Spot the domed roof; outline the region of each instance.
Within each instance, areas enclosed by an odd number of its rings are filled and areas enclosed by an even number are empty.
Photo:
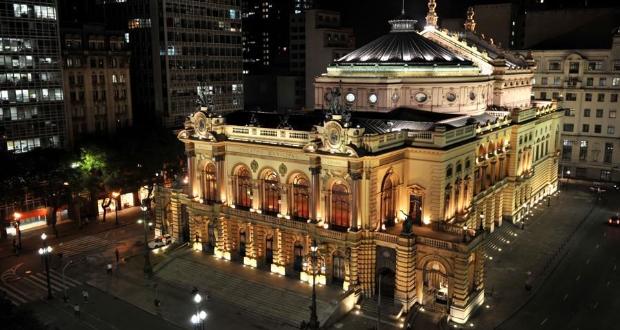
[[[416,21],[402,16],[389,22],[392,28],[389,33],[367,44],[336,60],[334,64],[352,64],[356,65],[375,64],[387,64],[428,65],[472,65],[472,62],[461,57],[431,40],[426,38],[418,33],[415,29],[415,25]]]

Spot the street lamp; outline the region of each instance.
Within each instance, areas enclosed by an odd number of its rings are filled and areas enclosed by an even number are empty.
[[[138,222],[139,224],[143,224],[144,230],[144,269],[144,273],[150,277],[152,274],[152,267],[151,267],[148,243],[148,227],[152,224],[147,221],[148,213],[147,199],[143,199],[141,209],[143,213],[143,219],[139,219]]]
[[[316,303],[316,272],[318,264],[318,246],[316,240],[313,239],[312,243],[311,248],[310,260],[312,269],[312,296],[311,313],[309,322],[306,324],[305,329],[318,330],[320,325],[318,320],[317,313],[316,308],[317,310]]]
[[[46,277],[48,294],[47,298],[52,300],[52,292],[50,280],[49,261],[49,256],[52,252],[53,251],[52,247],[47,245],[46,242],[47,234],[43,233],[42,232],[41,237],[43,243],[43,247],[38,250],[39,254],[44,258],[45,263]]]
[[[115,214],[115,225],[119,226],[118,219],[118,209],[119,207],[118,198],[120,195],[120,193],[118,192],[112,192],[112,197],[114,198]]]
[[[193,300],[195,304],[196,308],[196,313],[191,316],[190,320],[193,325],[193,328],[197,330],[200,329],[204,329],[204,322],[207,316],[207,313],[203,310],[200,309],[200,305],[203,299],[202,297],[196,288],[193,288],[195,289],[191,292],[194,293]]]

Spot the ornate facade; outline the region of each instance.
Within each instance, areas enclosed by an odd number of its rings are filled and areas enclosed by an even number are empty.
[[[498,48],[491,56],[461,39],[431,28],[420,33],[413,29],[413,20],[404,17],[391,21],[391,33],[335,61],[316,81],[316,110],[283,116],[274,113],[237,112],[218,117],[205,106],[190,117],[178,137],[185,145],[188,158],[188,185],[178,189],[159,189],[155,199],[158,222],[177,239],[194,242],[194,246],[219,257],[311,282],[307,258],[312,240],[317,240],[322,262],[317,281],[373,297],[378,290],[406,312],[416,304],[450,313],[454,321],[464,323],[484,299],[485,234],[506,221],[519,222],[534,202],[557,190],[558,130],[560,115],[553,102],[529,102],[533,62],[522,59],[506,59]]]

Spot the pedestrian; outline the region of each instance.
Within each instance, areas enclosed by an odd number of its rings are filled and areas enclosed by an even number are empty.
[[[87,303],[88,303],[89,299],[89,294],[86,290],[82,290],[82,294],[84,302]]]
[[[73,307],[75,316],[79,318],[80,316],[80,308],[79,304],[75,304]]]

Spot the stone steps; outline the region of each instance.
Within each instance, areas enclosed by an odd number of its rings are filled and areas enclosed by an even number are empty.
[[[245,312],[261,318],[266,318],[278,323],[298,327],[301,321],[309,319],[309,307],[311,303],[310,295],[305,296],[298,293],[255,282],[251,282],[236,276],[216,270],[212,268],[207,271],[205,265],[181,258],[177,258],[158,273],[158,276],[166,280],[172,281],[188,287],[196,286],[199,290],[208,292],[211,301],[226,301],[235,305]],[[329,303],[317,299],[317,313],[320,320],[326,319],[329,315],[331,308]]]

